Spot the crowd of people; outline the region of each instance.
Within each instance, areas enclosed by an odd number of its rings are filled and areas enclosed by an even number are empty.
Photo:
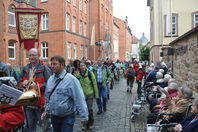
[[[198,102],[196,99],[193,101],[192,94],[192,90],[186,87],[178,87],[178,84],[164,62],[161,62],[161,67],[155,67],[153,63],[149,66],[144,63],[140,64],[137,60],[126,62],[122,62],[118,60],[115,62],[109,58],[105,60],[101,57],[98,58],[96,62],[92,62],[84,58],[81,60],[70,60],[68,65],[66,67],[64,58],[60,56],[54,56],[50,59],[50,63],[46,64],[40,58],[40,54],[38,50],[34,48],[29,50],[29,59],[30,63],[23,68],[20,74],[18,72],[14,71],[11,65],[0,62],[0,76],[13,76],[19,84],[17,88],[23,91],[27,91],[37,86],[39,86],[41,96],[35,105],[31,105],[21,106],[22,105],[6,106],[0,107],[0,131],[6,131],[13,130],[15,131],[22,126],[24,132],[36,132],[38,122],[44,132],[62,132],[67,131],[72,132],[76,114],[79,114],[82,125],[82,130],[90,130],[94,129],[94,124],[93,103],[96,99],[98,109],[97,114],[100,115],[107,111],[108,106],[107,102],[110,98],[110,89],[113,89],[114,80],[118,82],[123,73],[127,83],[126,92],[128,93],[132,93],[134,82],[137,83],[137,102],[141,103],[142,89],[150,91],[147,99],[150,105],[150,113],[148,117],[148,123],[155,123],[157,116],[161,113],[173,113],[181,116],[174,117],[169,115],[163,116],[163,119],[159,120],[159,123],[175,122],[180,123],[173,129],[177,132],[187,132],[187,130],[198,131]],[[181,122],[188,106],[188,105],[193,102],[192,109],[191,111],[193,115]]]

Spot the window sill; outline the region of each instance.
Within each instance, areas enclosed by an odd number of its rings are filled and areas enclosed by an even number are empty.
[[[41,3],[47,3],[49,1],[47,0],[45,1],[41,1]]]
[[[173,38],[174,37],[178,37],[178,35],[172,35]],[[171,36],[167,35],[163,37],[168,37],[166,38],[171,37]]]
[[[7,25],[10,27],[16,28],[16,25]]]
[[[9,60],[15,60],[15,58],[9,58]]]
[[[49,32],[49,30],[43,30],[39,33],[44,33]]]

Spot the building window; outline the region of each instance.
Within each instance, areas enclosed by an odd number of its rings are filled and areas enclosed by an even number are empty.
[[[67,2],[70,2],[70,0],[67,0]]]
[[[172,36],[176,36],[178,33],[178,28],[177,30],[178,22],[178,16],[173,14],[172,15],[172,23],[168,22],[169,21],[166,21],[166,36],[171,36],[171,30],[172,32]],[[167,20],[167,16],[166,15],[166,20]],[[172,27],[171,25],[172,24]]]
[[[47,2],[49,0],[41,0],[41,2]]]
[[[85,57],[87,60],[88,49],[86,45],[85,48]]]
[[[76,6],[76,0],[73,0],[73,6],[77,7]]]
[[[48,59],[48,43],[46,42],[42,42],[41,45],[41,55],[43,59]]]
[[[82,59],[83,57],[83,45],[81,45],[80,48],[80,55]]]
[[[74,44],[74,59],[77,59],[77,44]]]
[[[86,36],[86,23],[84,23],[84,36]]]
[[[68,42],[67,45],[67,51],[68,59],[72,58],[71,57],[71,43]]]
[[[82,21],[80,19],[79,28],[79,34],[82,35]]]
[[[11,4],[8,8],[8,26],[15,27],[16,27],[15,16],[14,8],[13,10]]]
[[[198,13],[194,14],[193,17],[194,27],[197,27],[198,25]]]
[[[70,31],[69,30],[69,22],[70,16],[67,12],[66,17],[66,30]]]
[[[9,59],[15,59],[15,42],[13,41],[9,41],[8,47],[9,53]]]
[[[79,0],[79,6],[81,12],[82,10],[82,0]]]
[[[42,30],[48,30],[48,14],[43,14],[42,17]]]
[[[73,32],[75,33],[76,32],[75,29],[76,18],[74,16],[73,19]]]
[[[85,1],[84,3],[84,12],[86,15],[87,11],[87,5]]]

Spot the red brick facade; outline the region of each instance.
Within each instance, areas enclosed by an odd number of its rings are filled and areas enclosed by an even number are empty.
[[[121,61],[125,61],[125,60],[129,61],[131,57],[132,49],[132,36],[128,29],[128,26],[125,25],[127,25],[125,21],[118,18],[114,18],[116,19],[116,22],[119,27],[119,58]]]
[[[55,55],[60,55],[67,58],[66,60],[68,64],[68,57],[75,59],[73,54],[76,48],[76,59],[80,59],[86,56],[89,60],[90,56],[92,61],[94,58],[94,49],[92,45],[90,53],[90,45],[91,29],[95,23],[95,42],[102,42],[107,41],[108,33],[110,37],[109,41],[111,45],[112,56],[109,51],[105,52],[104,46],[95,46],[95,60],[100,56],[104,58],[109,56],[114,59],[114,48],[113,41],[114,37],[113,20],[113,6],[110,0],[84,0],[80,3],[81,0],[76,0],[76,4],[73,0],[66,0],[66,13],[69,14],[69,19],[65,19],[65,0],[58,0],[56,1],[46,0],[43,3],[42,0],[37,0],[37,7],[44,9],[43,15],[47,15],[44,17],[46,18],[45,22],[48,23],[48,28],[43,29],[43,17],[41,17],[40,32],[39,38],[40,38],[38,46],[41,53],[41,57],[44,61],[48,62],[51,57]],[[8,10],[9,4],[19,8],[19,4],[13,0],[2,0],[0,3],[0,22],[0,41],[1,46],[0,51],[0,60],[6,63],[10,63],[13,65],[20,66],[20,46],[17,35],[15,27],[8,26]],[[119,51],[119,59],[123,61],[126,60],[126,49],[130,54],[131,50],[131,35],[127,29],[125,22],[123,20],[117,19],[117,24],[120,29],[116,31],[119,45],[118,49]],[[9,41],[14,42],[15,44],[15,58],[9,60],[9,49],[8,45]],[[22,48],[22,65],[26,65],[29,62],[26,55],[27,51]],[[46,44],[48,54],[43,55],[43,43]],[[68,22],[69,21],[69,28],[66,33],[66,42],[65,39],[65,27]],[[25,3],[21,3],[21,7],[29,7]],[[74,24],[73,19],[75,19],[75,33],[73,29]],[[65,41],[66,43],[66,53],[65,50]],[[85,26],[86,28],[86,34],[85,31]],[[70,48],[68,45],[69,42]],[[70,50],[70,54],[68,54]]]

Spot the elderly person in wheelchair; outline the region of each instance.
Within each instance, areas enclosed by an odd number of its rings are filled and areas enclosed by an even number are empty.
[[[195,99],[193,102],[191,109],[191,111],[192,115],[188,117],[180,123],[174,127],[174,132],[198,132],[198,99]]]
[[[170,123],[175,122],[177,123],[183,120],[183,118],[188,106],[192,101],[192,90],[186,87],[181,87],[178,91],[178,96],[174,98],[171,99],[171,97],[167,96],[166,102],[168,106],[168,108],[159,113],[151,113],[148,117],[148,124],[152,124],[155,123],[156,119],[161,119],[157,122],[160,124],[162,124],[172,122]]]

